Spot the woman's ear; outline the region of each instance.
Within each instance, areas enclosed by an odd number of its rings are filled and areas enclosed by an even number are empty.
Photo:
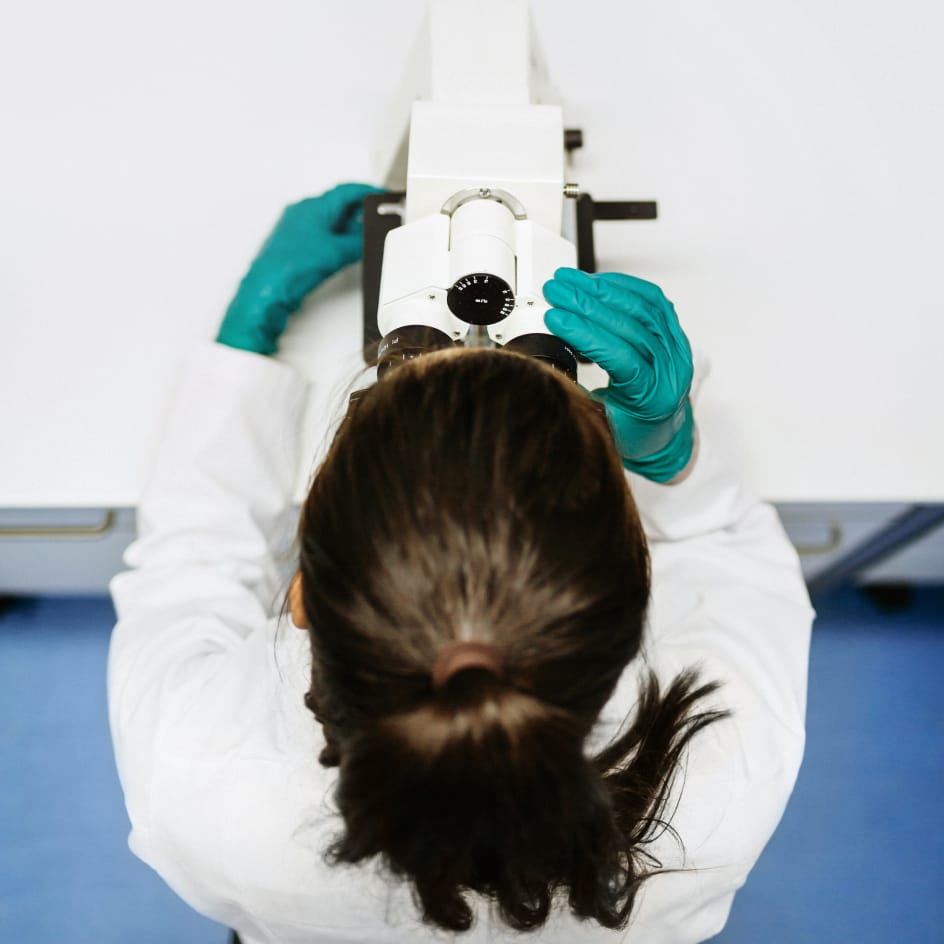
[[[292,580],[289,590],[289,601],[291,617],[293,622],[298,629],[302,630],[306,630],[310,629],[307,617],[302,601],[301,573],[297,571]]]

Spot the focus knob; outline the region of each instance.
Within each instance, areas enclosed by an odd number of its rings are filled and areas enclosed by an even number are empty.
[[[470,274],[457,280],[447,294],[446,301],[451,312],[462,321],[472,325],[489,325],[497,323],[510,315],[515,306],[515,298],[511,287],[504,279],[492,274],[479,272]]]

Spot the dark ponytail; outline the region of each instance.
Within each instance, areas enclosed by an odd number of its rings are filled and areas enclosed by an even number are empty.
[[[639,884],[659,866],[644,849],[659,828],[674,774],[690,737],[722,713],[694,711],[699,701],[715,689],[685,672],[664,693],[651,673],[643,685],[632,725],[596,758],[587,755],[584,743],[626,665],[638,654],[649,593],[649,564],[644,536],[604,415],[577,387],[531,359],[501,351],[468,351],[429,355],[396,369],[361,398],[343,425],[305,503],[300,527],[302,596],[311,629],[314,669],[308,703],[325,727],[327,746],[321,762],[341,764],[337,800],[345,828],[329,852],[332,861],[354,863],[380,855],[392,873],[410,882],[426,921],[454,932],[470,928],[473,914],[463,892],[474,891],[494,901],[507,924],[521,931],[541,927],[558,897],[565,897],[574,913],[614,929],[626,925]],[[434,689],[431,672],[440,651],[459,639],[486,643],[501,656],[501,671],[469,666]]]

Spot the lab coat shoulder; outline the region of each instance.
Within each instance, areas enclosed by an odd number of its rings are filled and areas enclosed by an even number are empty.
[[[673,941],[701,941],[724,926],[735,890],[742,885],[780,821],[797,776],[803,755],[809,639],[814,616],[797,558],[774,509],[751,494],[710,441],[703,439],[692,475],[679,485],[663,486],[630,476],[630,484],[649,538],[652,567],[652,592],[642,666],[635,666],[621,682],[609,712],[631,708],[639,686],[639,672],[651,667],[664,689],[681,671],[697,669],[700,683],[718,682],[720,687],[698,705],[701,710],[716,709],[730,713],[695,735],[687,751],[670,797],[671,824],[683,846],[667,830],[655,845],[660,859],[685,871],[653,879],[641,898],[637,934],[650,927],[654,936],[639,940],[660,940],[658,927],[685,928]]]
[[[788,730],[801,733],[804,729],[806,686],[810,632],[814,615],[797,554],[786,535],[774,507],[754,496],[710,440],[702,438],[699,455],[691,476],[677,485],[660,485],[630,475],[630,485],[649,539],[652,574],[652,591],[645,654],[666,664],[688,660],[722,672],[731,697],[745,689],[753,692],[766,717]]]

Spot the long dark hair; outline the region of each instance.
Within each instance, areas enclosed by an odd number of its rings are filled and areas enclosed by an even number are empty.
[[[324,764],[341,764],[336,798],[344,829],[328,853],[331,861],[355,863],[380,854],[392,873],[410,881],[425,921],[455,932],[471,927],[472,913],[463,893],[470,889],[494,900],[507,924],[522,931],[542,926],[556,898],[565,895],[574,913],[613,929],[627,924],[638,888],[658,864],[644,849],[663,823],[664,808],[683,749],[694,734],[724,713],[692,710],[716,685],[699,685],[694,672],[682,673],[662,692],[654,673],[645,675],[634,717],[623,734],[596,757],[586,755],[585,741],[626,666],[639,653],[650,586],[647,544],[604,414],[575,384],[535,360],[503,351],[473,350],[426,355],[393,370],[362,396],[343,423],[303,505],[300,527],[301,590],[313,648],[312,687],[305,700],[325,727]],[[434,689],[431,671],[440,649],[461,638],[487,642],[501,654],[502,673],[471,666]]]

